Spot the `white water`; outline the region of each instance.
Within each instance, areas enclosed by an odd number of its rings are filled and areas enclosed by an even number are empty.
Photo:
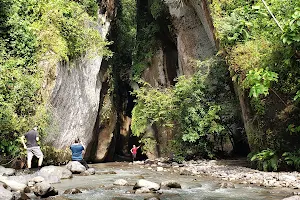
[[[65,180],[57,184],[53,184],[54,187],[58,189],[60,194],[67,189],[72,188],[82,188],[83,193],[70,195],[62,195],[70,199],[83,200],[102,199],[100,200],[123,199],[129,199],[142,200],[146,198],[146,197],[157,196],[162,200],[232,200],[279,200],[291,195],[292,190],[276,189],[250,186],[235,184],[235,188],[221,188],[217,185],[223,181],[206,177],[184,176],[177,174],[172,174],[169,172],[157,172],[149,169],[139,168],[142,166],[136,165],[128,165],[128,163],[104,163],[102,164],[91,165],[96,169],[97,172],[113,171],[117,174],[100,174],[92,176],[75,176],[73,179]],[[147,180],[148,180],[158,183],[168,180],[175,180],[181,184],[182,189],[162,190],[163,194],[131,194],[127,192],[132,190],[133,186],[142,175]],[[128,181],[131,186],[113,186],[113,182],[118,179],[124,179]]]

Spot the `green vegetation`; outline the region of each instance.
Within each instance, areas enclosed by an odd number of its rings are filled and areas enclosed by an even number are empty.
[[[280,166],[283,159],[281,155],[285,152],[294,152],[300,147],[295,141],[299,134],[297,127],[300,125],[298,119],[299,113],[298,104],[300,86],[299,82],[300,72],[299,52],[300,42],[300,2],[296,0],[289,1],[287,0],[279,1],[273,0],[267,1],[269,8],[272,12],[283,28],[283,32],[270,15],[261,1],[223,0],[218,0],[211,3],[211,9],[217,36],[220,41],[221,53],[226,59],[228,64],[232,79],[243,92],[242,97],[247,100],[247,96],[251,97],[247,125],[247,130],[248,140],[253,152],[260,152],[253,156],[251,160],[256,164],[257,168],[264,170],[277,170]],[[285,156],[289,155],[288,163],[294,165],[297,169],[297,162],[292,162],[295,157],[289,156],[294,153],[284,153]]]
[[[277,171],[279,165],[278,161],[279,163],[278,157],[274,151],[270,149],[266,149],[252,156],[251,159],[252,162],[256,162],[257,167],[259,170],[268,171]]]
[[[290,170],[295,170],[299,171],[300,169],[300,154],[299,150],[294,152],[285,152],[281,155],[277,152],[271,149],[267,149],[257,153],[253,153],[249,154],[250,161],[254,164],[254,167],[260,170],[267,171]]]
[[[277,81],[278,77],[277,73],[268,71],[268,69],[258,68],[253,69],[255,70],[249,70],[249,71],[246,75],[246,77],[243,82],[244,86],[244,88],[250,88],[249,96],[251,97],[258,98],[262,93],[265,97],[266,96],[269,94],[269,91],[268,91],[270,87],[271,81]]]
[[[40,64],[41,61],[47,61],[51,66],[60,61],[71,61],[76,58],[87,53],[92,56],[101,53],[108,56],[111,54],[104,45],[109,44],[103,40],[100,34],[96,29],[97,10],[98,10],[96,1],[90,0],[70,1],[72,0],[4,0],[0,2],[0,109],[0,151],[2,156],[20,156],[20,145],[17,138],[22,134],[28,131],[35,125],[39,125],[39,131],[42,135],[42,139],[46,132],[50,118],[49,111],[44,104],[48,97],[43,95],[41,87],[43,81],[44,69]]]
[[[213,157],[218,146],[222,146],[222,142],[224,138],[228,137],[228,130],[225,130],[225,126],[234,118],[235,114],[230,111],[231,104],[224,101],[224,90],[222,86],[226,85],[226,80],[221,78],[220,74],[225,73],[226,69],[220,60],[212,60],[200,64],[198,72],[194,74],[190,79],[183,76],[178,78],[177,84],[172,88],[152,88],[148,83],[143,83],[143,87],[136,91],[137,103],[132,112],[132,124],[131,128],[134,135],[144,139],[150,137],[146,134],[148,125],[156,124],[158,126],[168,128],[175,132],[174,140],[170,142],[170,151],[174,153],[177,157],[198,156],[209,157]],[[211,76],[219,77],[218,81]],[[221,121],[221,115],[225,118]]]
[[[137,11],[137,33],[134,52],[133,57],[133,61],[132,72],[133,80],[138,81],[140,78],[143,71],[150,65],[152,56],[159,46],[159,36],[161,29],[160,25],[162,24],[166,25],[170,24],[169,20],[169,16],[168,9],[162,0],[151,0],[142,2],[141,3],[140,7]]]
[[[290,166],[291,168],[291,170],[295,170],[299,171],[300,169],[300,152],[299,150],[295,152],[287,152],[283,153],[282,157],[286,164]]]

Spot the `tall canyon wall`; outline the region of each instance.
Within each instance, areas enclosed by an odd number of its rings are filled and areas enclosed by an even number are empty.
[[[107,92],[107,81],[108,77],[107,70],[108,68],[103,59],[102,55],[94,56],[90,56],[88,52],[87,55],[70,62],[60,62],[50,70],[54,74],[51,81],[49,81],[49,77],[44,85],[48,85],[50,97],[48,102],[51,115],[51,122],[48,135],[46,139],[47,143],[52,145],[58,149],[64,149],[69,147],[74,141],[74,139],[78,137],[87,147],[86,158],[95,157],[95,151],[93,145],[98,145],[97,141],[99,133],[98,131],[95,137],[95,125],[98,120],[104,98]],[[106,38],[110,28],[110,23],[114,16],[114,0],[101,1],[100,11],[97,29],[101,34],[103,38]],[[100,144],[100,146],[107,151],[105,143]],[[44,67],[47,68],[47,67],[44,62]],[[101,156],[104,158],[105,154]]]
[[[93,57],[85,56],[72,63],[58,63],[55,69],[54,86],[50,91],[51,95],[49,104],[52,112],[52,127],[46,141],[60,149],[68,147],[73,141],[75,137],[79,137],[87,147],[86,159],[98,162],[114,160],[116,155],[123,156],[129,156],[129,147],[137,142],[137,138],[131,137],[130,124],[131,111],[134,104],[130,91],[136,88],[137,84],[126,82],[113,86],[108,71],[110,62],[103,60],[102,56]],[[184,4],[179,4],[172,0],[164,0],[169,12],[168,23],[159,23],[160,31],[157,38],[160,45],[154,53],[150,63],[142,74],[142,78],[153,86],[158,87],[170,87],[176,83],[176,78],[182,75],[191,76],[195,72],[198,60],[203,61],[215,55],[217,51],[218,44],[214,36],[214,31],[208,7],[206,0],[186,0]],[[101,1],[100,10],[101,12],[98,29],[105,38],[110,30],[111,21],[115,19],[117,10],[115,6],[120,1],[110,0]],[[162,155],[162,151],[172,137],[172,133],[162,128],[153,126],[148,131],[156,140],[158,145],[155,152],[146,156],[150,157],[157,157]],[[112,87],[116,87],[123,96],[117,102],[111,93]],[[148,1],[138,0],[137,6],[141,2],[146,6]],[[117,34],[110,31],[110,35]]]

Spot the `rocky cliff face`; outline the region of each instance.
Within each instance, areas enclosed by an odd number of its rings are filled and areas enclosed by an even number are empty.
[[[216,41],[214,37],[213,28],[209,11],[208,7],[205,0],[198,1],[194,0],[189,0],[184,3],[176,3],[179,1],[165,0],[165,1],[168,6],[170,13],[173,18],[173,24],[176,30],[177,42],[178,59],[180,74],[183,75],[190,75],[194,73],[195,69],[195,60],[204,60],[214,55],[217,49],[216,46]]]
[[[87,158],[88,156],[89,158],[92,141],[95,137],[94,132],[94,127],[100,110],[98,106],[101,106],[101,92],[103,89],[103,84],[107,79],[107,67],[102,64],[103,59],[101,55],[94,57],[87,55],[86,56],[79,58],[75,61],[68,63],[64,62],[58,63],[54,70],[52,69],[52,73],[55,72],[54,78],[52,77],[54,85],[50,91],[49,106],[51,111],[52,121],[51,128],[47,137],[46,141],[55,147],[61,149],[69,146],[73,142],[76,137],[80,138],[84,144],[88,146]],[[105,38],[108,32],[110,25],[111,10],[105,9],[103,15],[99,15],[99,26],[97,27],[102,36]],[[113,1],[108,1],[106,5],[111,5]],[[99,145],[103,145],[100,142]]]
[[[174,33],[163,33],[164,37],[160,37],[160,46],[152,58],[149,67],[144,72],[142,76],[144,80],[148,82],[155,87],[168,87],[174,85],[178,76],[183,75],[189,76],[194,74],[197,63],[196,61],[202,61],[215,55],[217,49],[217,45],[214,36],[212,23],[206,1],[186,1],[183,3],[176,3],[179,1],[165,0],[170,16],[170,23],[173,28]],[[173,137],[172,131],[159,127],[154,126],[148,128],[147,137],[155,138],[157,145],[152,152],[146,155],[151,158],[163,155],[162,154],[162,150],[166,149],[168,141]],[[161,24],[160,24],[161,33],[164,29]],[[167,42],[166,38],[173,38]],[[164,26],[168,26],[168,24],[164,24]]]
[[[73,141],[75,137],[79,137],[87,146],[86,158],[98,162],[109,160],[113,160],[116,154],[126,157],[132,144],[137,144],[137,139],[130,136],[131,109],[134,104],[128,91],[122,90],[131,90],[129,83],[121,82],[118,89],[121,94],[122,98],[118,100],[119,108],[114,107],[115,102],[109,90],[111,85],[109,77],[107,73],[108,63],[103,61],[101,56],[95,57],[91,59],[87,56],[80,59],[73,64],[65,63],[58,64],[55,71],[55,85],[51,93],[50,103],[53,115],[53,128],[47,139],[52,144],[58,148],[63,148],[69,146]],[[198,1],[194,0],[187,0],[182,4],[178,4],[172,0],[165,0],[169,13],[168,24],[162,23],[159,24],[160,30],[158,38],[159,42],[157,50],[154,54],[149,65],[142,74],[143,79],[156,87],[168,87],[174,85],[178,76],[183,75],[191,76],[195,71],[196,61],[198,60],[202,61],[215,55],[217,48],[217,43],[214,37],[212,25],[208,7],[205,0]],[[161,151],[166,148],[168,142],[172,137],[172,132],[153,125],[147,132],[148,136],[155,138],[158,145],[148,156],[152,158],[162,156]],[[113,11],[115,2],[111,0],[107,0],[100,3],[104,5],[101,13],[105,13],[99,26],[99,30],[105,38],[110,25],[109,20],[115,16]],[[171,31],[168,26],[172,26]]]
[[[56,83],[51,95],[50,103],[55,125],[57,126],[57,134],[51,134],[54,146],[58,148],[62,148],[71,144],[76,136],[82,139],[84,143],[91,141],[91,135],[96,119],[100,100],[100,93],[102,86],[100,69],[102,57],[97,57],[92,60],[86,60],[83,57],[82,61],[77,61],[74,66],[64,63],[60,63],[57,67]]]

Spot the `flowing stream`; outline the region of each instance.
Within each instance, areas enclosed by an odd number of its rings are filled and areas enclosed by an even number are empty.
[[[97,174],[90,176],[75,176],[71,179],[62,181],[61,183],[53,184],[54,187],[59,190],[59,194],[61,194],[66,190],[72,188],[79,188],[83,193],[67,195],[63,194],[62,196],[69,199],[80,200],[90,200],[94,199],[109,200],[124,200],[131,199],[142,200],[148,197],[157,196],[162,200],[234,200],[280,200],[291,195],[292,191],[291,189],[268,188],[242,185],[240,184],[235,184],[235,188],[220,188],[219,184],[222,180],[206,177],[188,176],[167,172],[158,172],[139,165],[130,165],[127,163],[122,163],[106,163],[90,165],[96,169]],[[134,194],[130,193],[137,180],[143,178],[158,183],[168,180],[174,180],[180,183],[183,189],[178,189],[162,190],[162,194]],[[126,179],[131,186],[114,186],[113,184],[116,179]]]

